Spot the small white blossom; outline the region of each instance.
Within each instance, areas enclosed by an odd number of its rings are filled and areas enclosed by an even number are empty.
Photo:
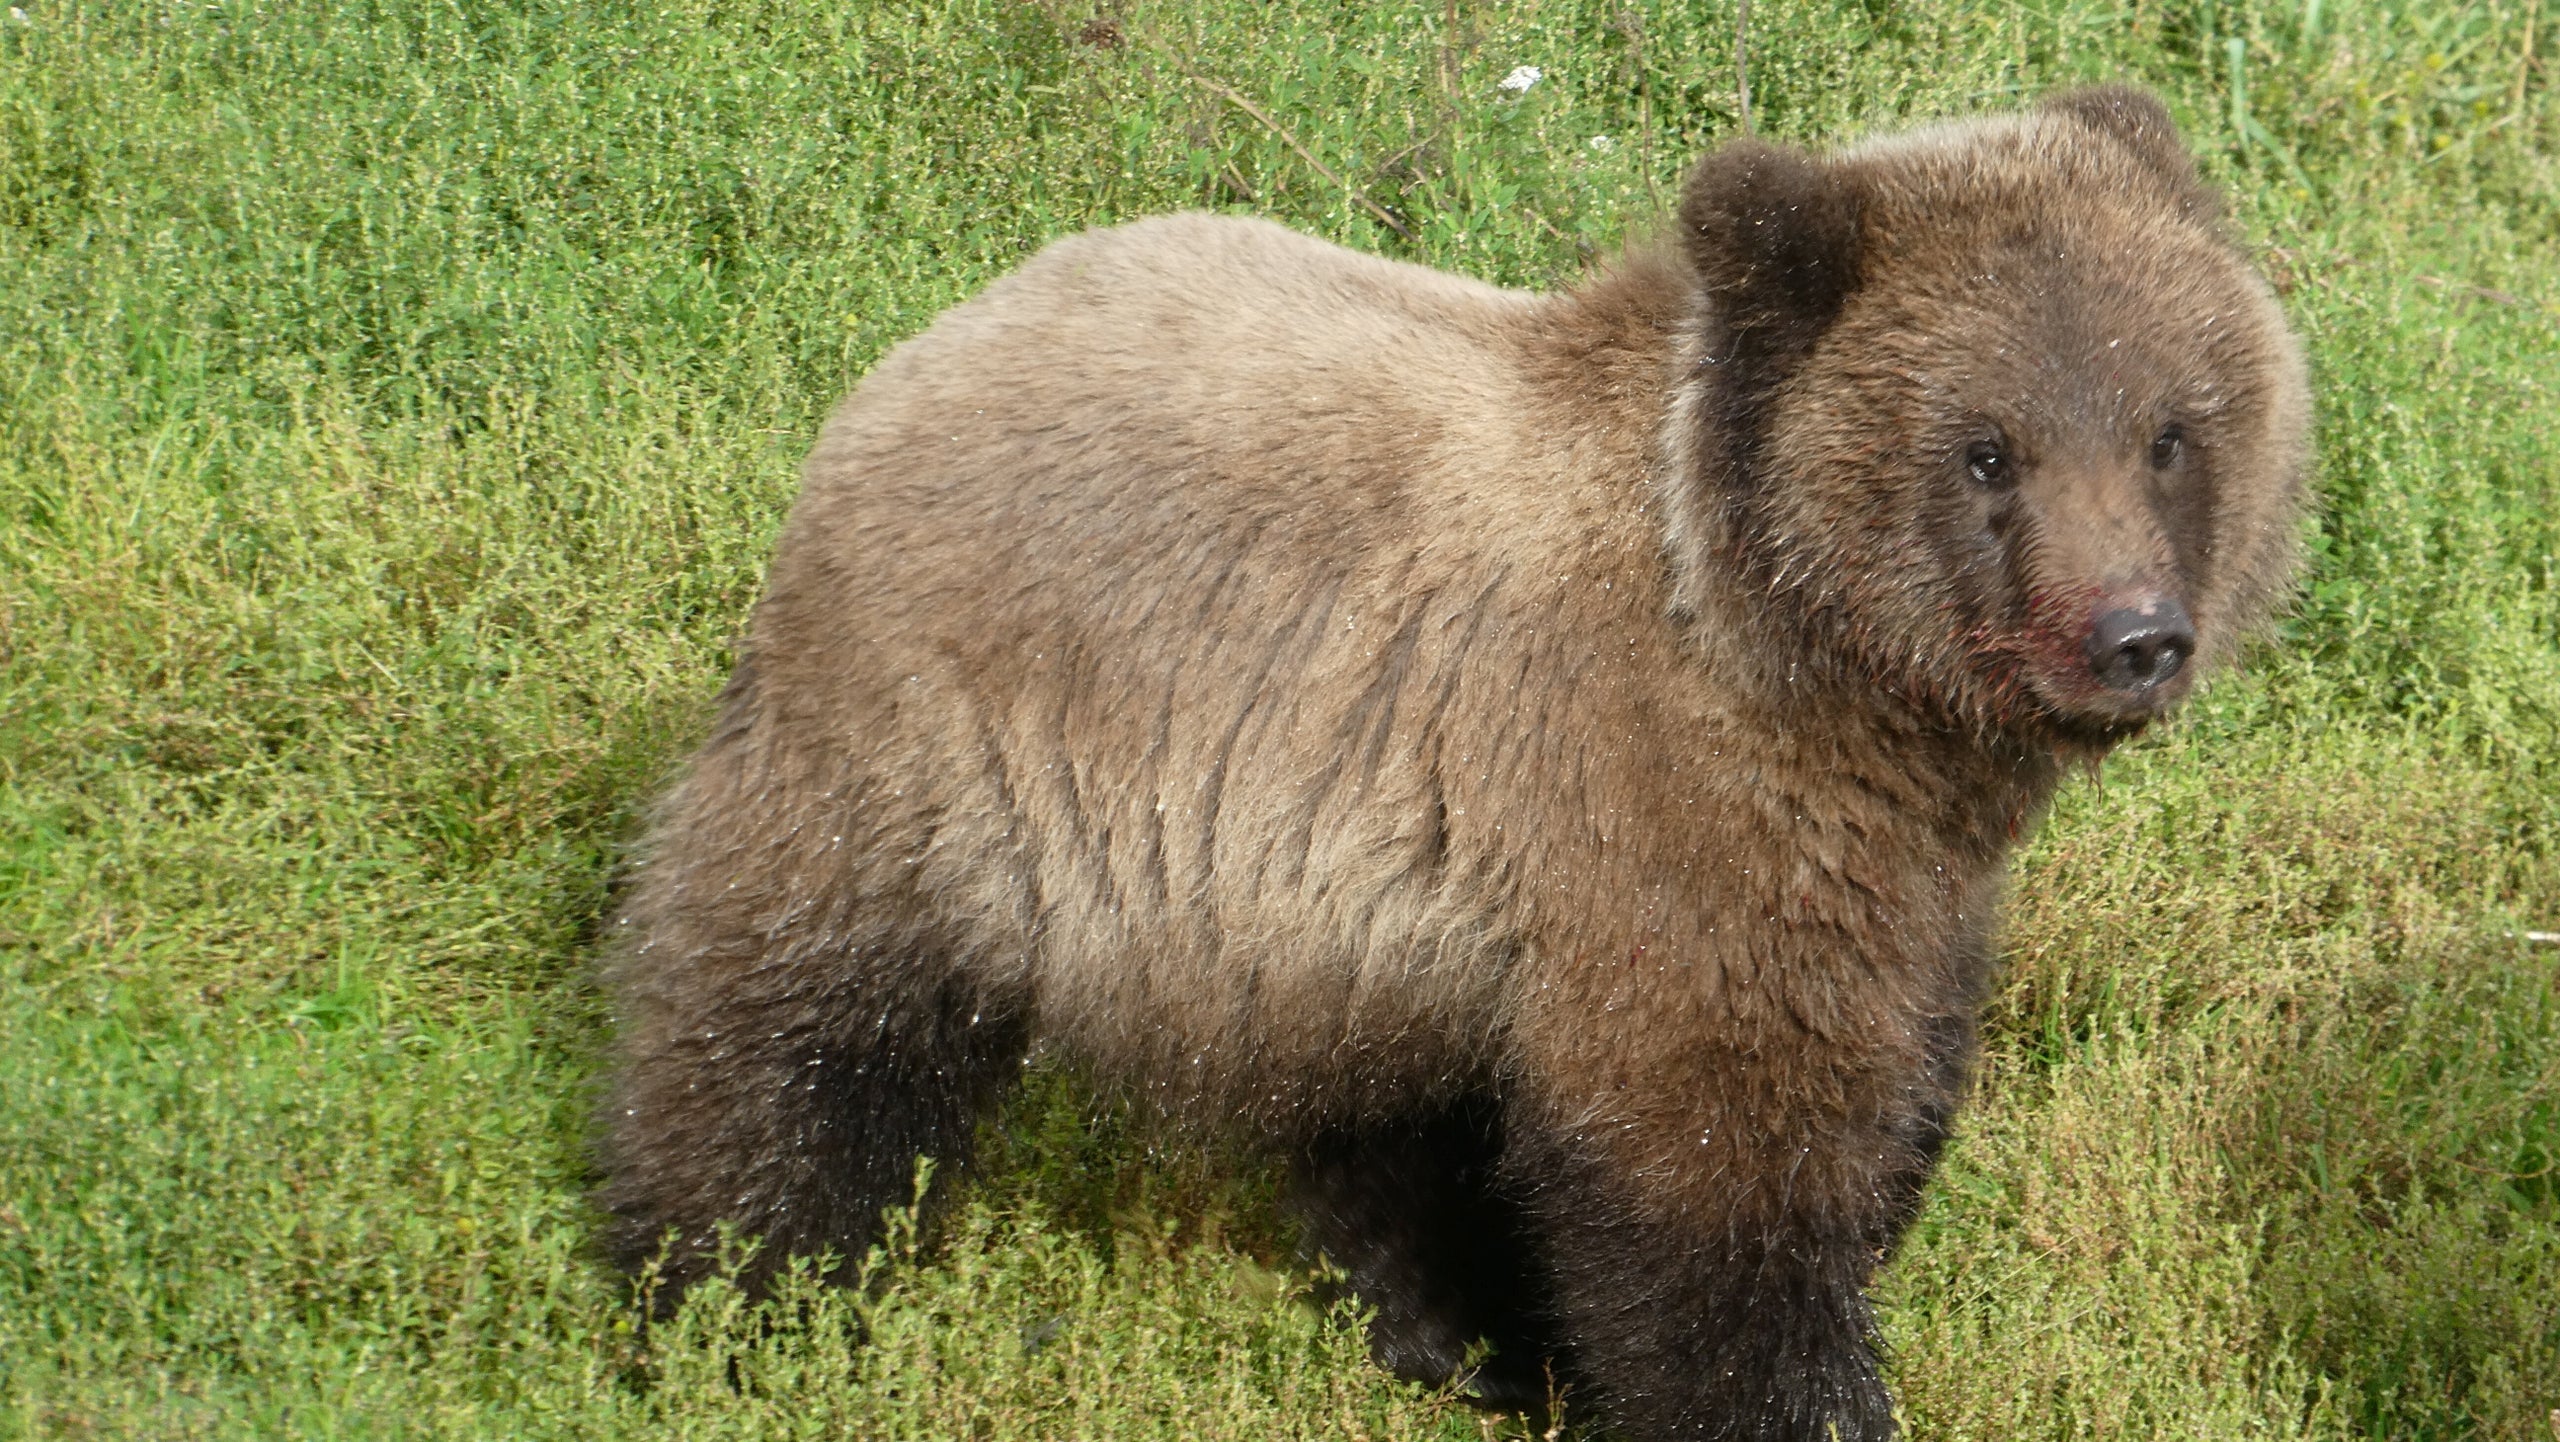
[[[30,18],[24,9],[13,5],[9,10],[10,19],[14,22],[20,24],[30,23]]]
[[[1499,82],[1499,89],[1516,94],[1524,94],[1543,79],[1543,72],[1540,67],[1524,65],[1516,68]]]
[[[1606,153],[1615,149],[1616,145],[1614,138],[1605,134],[1592,136],[1589,142],[1589,148],[1596,152]]]

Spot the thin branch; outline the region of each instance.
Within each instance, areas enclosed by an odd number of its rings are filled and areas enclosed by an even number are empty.
[[[1440,75],[1445,100],[1453,112],[1459,104],[1462,59],[1458,41],[1460,19],[1459,0],[1445,0],[1440,52]]]
[[[1734,57],[1740,125],[1743,133],[1748,136],[1754,132],[1747,67],[1748,49],[1748,24],[1750,12],[1750,0],[1739,0],[1735,24]]]
[[[1347,194],[1350,199],[1408,242],[1416,240],[1411,231],[1387,210],[1372,200],[1360,189],[1324,163],[1281,122],[1242,94],[1192,69],[1177,58],[1189,78],[1206,90],[1225,100],[1262,124],[1320,174]]]
[[[2540,0],[2529,0],[2513,89],[2511,112],[2520,114],[2523,110],[2529,74],[2533,66],[2535,36]]]
[[[1656,154],[1647,35],[1642,14],[1632,9],[1620,10],[1613,22],[1626,42],[1624,73],[1639,95],[1639,113],[1637,131],[1638,161],[1649,196],[1656,212],[1666,208],[1656,168]]]
[[[2421,273],[2414,278],[2419,282],[2432,288],[2486,300],[2509,307],[2535,308],[2533,302],[2505,291],[2467,282],[2449,279]],[[2528,940],[2541,940],[2545,933],[2525,933]]]

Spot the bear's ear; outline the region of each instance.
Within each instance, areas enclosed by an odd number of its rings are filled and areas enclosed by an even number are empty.
[[[2211,213],[2219,209],[2213,193],[2201,180],[2188,147],[2163,103],[2150,92],[2126,85],[2100,85],[2061,91],[2041,101],[2040,110],[2071,118],[2113,140],[2161,178],[2184,205]]]
[[[1724,335],[1714,360],[1731,365],[1745,392],[1764,390],[1792,368],[1836,317],[1860,277],[1860,197],[1852,182],[1839,170],[1799,151],[1746,138],[1701,159],[1685,182],[1680,210],[1684,247]]]

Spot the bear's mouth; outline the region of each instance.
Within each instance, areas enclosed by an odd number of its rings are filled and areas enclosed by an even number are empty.
[[[2047,709],[2043,718],[2045,728],[2056,743],[2072,749],[2107,750],[2138,737],[2161,713],[2153,712],[2136,716],[2105,718]]]
[[[2184,671],[2138,687],[2109,686],[2082,657],[2085,642],[2039,629],[2019,636],[1993,653],[1994,663],[1987,676],[1995,700],[1991,714],[2004,717],[2009,725],[2065,749],[2104,751],[2138,736],[2183,701],[2192,688],[2193,674]]]
[[[2192,675],[2183,672],[2133,687],[2110,685],[2086,665],[2067,663],[2055,665],[2031,665],[2026,668],[2026,689],[2046,727],[2062,739],[2081,744],[2112,744],[2134,737],[2185,699],[2192,686]]]

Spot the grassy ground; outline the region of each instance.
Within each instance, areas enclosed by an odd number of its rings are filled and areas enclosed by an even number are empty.
[[[709,1288],[674,1327],[638,1338],[624,1291],[587,1258],[581,1130],[600,1037],[591,939],[635,811],[701,725],[817,417],[882,349],[1061,231],[1184,206],[1247,208],[1359,246],[1521,285],[1564,283],[1656,214],[1684,159],[1735,131],[1728,4],[1468,3],[934,4],[22,3],[0,22],[0,1434],[178,1436],[1472,1437],[1518,1428],[1385,1381],[1274,1257],[1257,1193],[1127,1140],[1052,1077],[1014,1110],[993,1176],[936,1259],[879,1257],[873,1294],[809,1293],[760,1318]],[[2541,0],[2446,6],[2410,0],[1763,0],[1752,9],[1754,117],[1764,134],[1832,139],[2119,75],[2165,92],[2283,287],[2317,365],[2326,509],[2308,598],[2253,666],[2069,795],[2021,869],[1982,1094],[1885,1292],[1897,1381],[1916,1437],[2551,1437],[2560,1419],[2560,953],[2515,935],[2560,924],[2560,441],[2550,396],[2560,300],[2560,124]]]

